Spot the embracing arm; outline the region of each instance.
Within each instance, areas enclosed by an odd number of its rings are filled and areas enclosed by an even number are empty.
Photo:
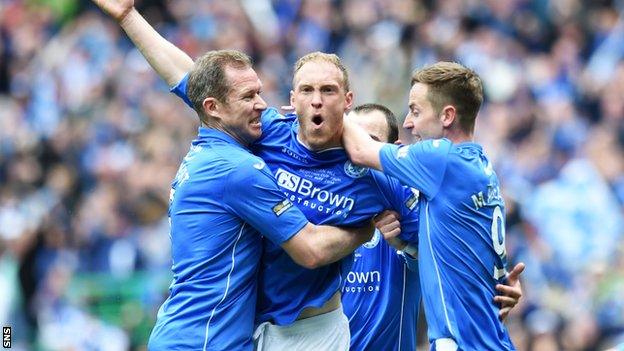
[[[379,154],[381,149],[386,144],[373,140],[365,130],[354,122],[349,119],[351,118],[345,118],[342,138],[343,144],[352,162],[361,166],[373,168],[378,170],[382,170],[380,158]]]
[[[295,262],[307,268],[312,269],[335,262],[346,256],[364,243],[370,240],[374,228],[370,223],[366,226],[355,228],[345,228],[321,225],[319,226],[309,223],[294,236],[282,244],[282,248],[288,253]]]
[[[192,68],[194,64],[192,59],[185,53],[160,35],[138,12],[134,7],[134,0],[91,0],[100,8],[119,23],[132,41],[153,68],[158,74],[170,86],[177,84]]]

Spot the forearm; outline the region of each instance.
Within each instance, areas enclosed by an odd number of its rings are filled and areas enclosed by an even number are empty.
[[[318,260],[318,266],[326,265],[335,262],[348,255],[364,243],[368,241],[372,232],[372,228],[367,229],[361,228],[357,229],[353,228],[342,228],[326,226],[316,226],[316,235],[312,236],[313,240],[311,244],[311,249],[313,249]]]
[[[192,59],[188,55],[164,38],[133,8],[120,22],[120,26],[124,29],[128,36],[160,77],[164,79],[169,86],[175,85],[183,78],[185,74],[191,70],[194,64]]]
[[[384,144],[376,141],[371,138],[365,130],[351,121],[345,120],[343,132],[343,144],[352,162],[358,165],[377,169],[381,171],[381,167],[379,153]]]
[[[360,228],[342,228],[327,226],[317,226],[309,223],[304,227],[298,233],[282,244],[282,248],[288,253],[295,262],[304,267],[312,269],[334,262],[346,256],[362,244],[370,239],[373,229],[371,225]]]

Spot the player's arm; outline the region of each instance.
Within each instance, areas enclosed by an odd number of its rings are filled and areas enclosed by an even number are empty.
[[[502,321],[507,317],[510,312],[518,303],[522,296],[522,289],[519,277],[525,268],[525,263],[518,263],[508,275],[506,285],[499,284],[495,287],[498,292],[500,294],[494,297],[494,302],[500,304],[499,317]]]
[[[181,80],[187,72],[191,70],[194,64],[192,59],[185,53],[160,35],[138,12],[134,7],[134,0],[91,0],[101,9],[118,22],[127,35],[158,74],[158,75],[164,79],[169,86],[173,86]]]
[[[374,222],[375,226],[380,232],[388,244],[400,252],[401,255],[407,265],[408,269],[416,272],[418,268],[418,264],[417,260],[418,256],[418,252],[417,243],[409,243],[399,237],[401,230],[400,216],[396,211],[386,210],[374,218]]]
[[[344,124],[342,140],[344,147],[348,154],[351,161],[356,164],[362,166],[382,170],[379,154],[380,150],[386,144],[373,140],[365,130],[347,117],[348,118],[344,118]]]
[[[397,236],[401,233],[401,226],[399,221],[400,217],[398,213],[394,211],[389,210],[385,210],[373,218],[374,225],[379,231],[387,242],[393,247],[398,250],[403,250],[406,246],[408,244]]]
[[[372,224],[357,228],[339,227],[316,225],[309,223],[291,238],[281,245],[283,249],[287,252],[296,263],[307,268],[312,269],[335,262],[344,257],[369,240],[374,230]]]

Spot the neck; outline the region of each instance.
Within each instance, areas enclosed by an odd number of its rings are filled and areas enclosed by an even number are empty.
[[[469,134],[462,131],[458,129],[449,129],[444,135],[444,137],[448,139],[454,144],[462,143],[467,142],[474,142],[474,134],[472,133]]]
[[[202,122],[200,127],[207,128],[217,130],[218,130],[226,134],[232,138],[241,145],[245,147],[247,147],[251,144],[228,130],[218,123],[210,123],[210,124]]]
[[[318,143],[309,142],[305,136],[301,133],[300,129],[297,135],[297,140],[308,149],[312,151],[321,151],[332,148],[338,147],[342,147],[341,139],[333,140],[334,139],[326,141],[328,142]]]

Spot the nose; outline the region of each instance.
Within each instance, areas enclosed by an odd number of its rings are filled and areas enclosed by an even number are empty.
[[[410,130],[408,129],[412,129],[414,127],[413,122],[410,117],[410,114],[408,113],[405,118],[403,125],[404,128]]]
[[[263,111],[267,108],[267,104],[263,98],[259,95],[257,95],[256,101],[254,105],[254,109],[258,110]]]
[[[315,91],[312,96],[312,98],[311,103],[314,108],[320,108],[322,105],[321,93],[316,91]]]

